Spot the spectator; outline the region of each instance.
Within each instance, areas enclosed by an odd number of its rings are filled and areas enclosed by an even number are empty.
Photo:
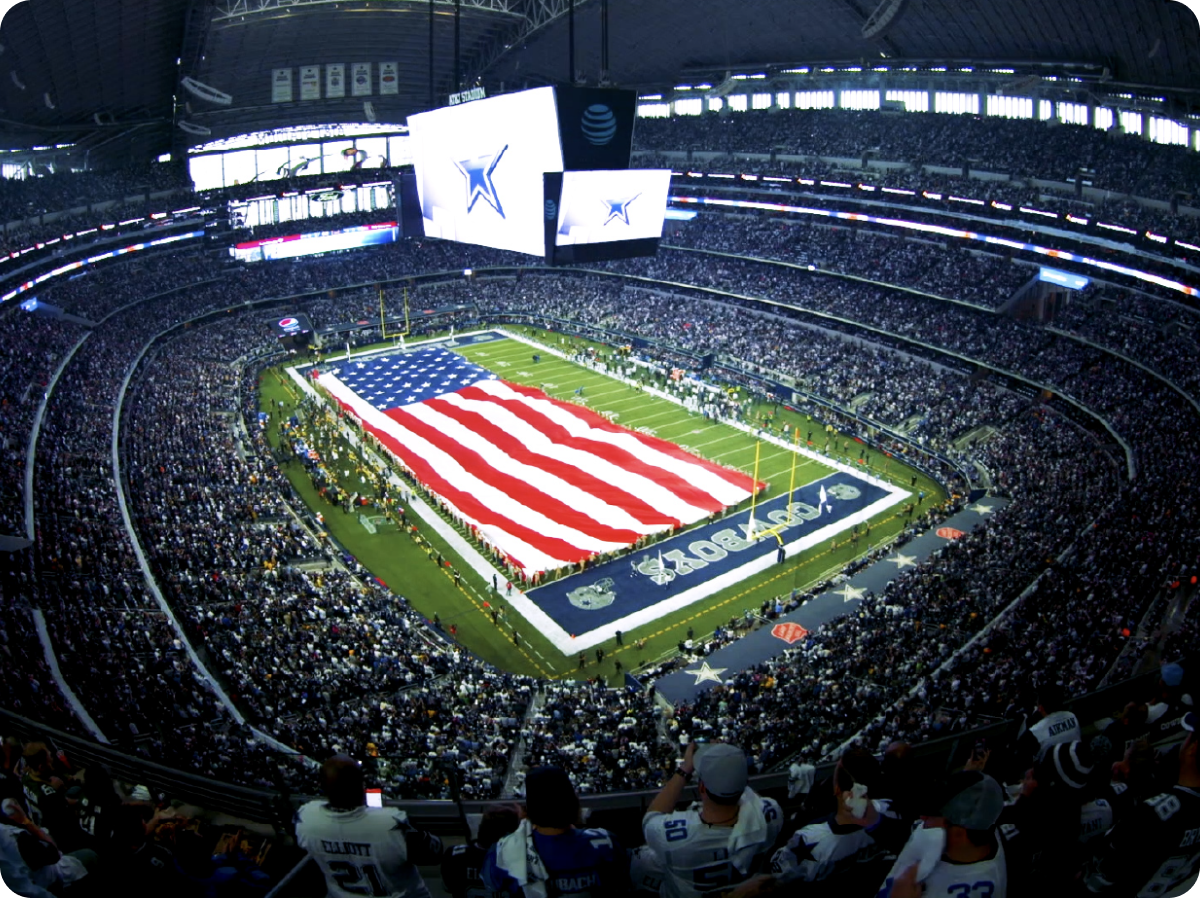
[[[1007,864],[1003,845],[995,826],[1004,805],[1004,792],[994,778],[977,770],[965,770],[952,775],[945,786],[936,816],[926,818],[904,847],[880,889],[878,898],[954,898],[974,891],[995,898],[1007,896]]]
[[[835,769],[832,786],[837,805],[836,811],[801,827],[773,856],[771,868],[778,884],[803,883],[804,895],[865,895],[890,867],[909,835],[909,828],[886,799],[873,798],[870,793],[882,783],[881,764],[864,748],[852,748],[844,752]]]
[[[1084,883],[1089,893],[1100,895],[1167,895],[1195,878],[1200,861],[1200,761],[1200,741],[1195,730],[1200,718],[1195,712],[1188,712],[1180,723],[1187,735],[1179,751],[1177,782],[1172,787],[1137,804],[1126,818],[1118,822],[1103,841],[1094,859],[1084,869]]]
[[[624,850],[606,829],[579,829],[580,813],[578,797],[565,771],[552,767],[537,767],[526,776],[526,815],[514,832],[506,836],[489,849],[483,871],[483,882],[495,893],[532,898],[557,898],[564,895],[582,895],[598,898],[621,895],[629,889],[628,859]]]
[[[0,810],[0,869],[4,883],[26,898],[51,898],[54,892],[70,886],[87,876],[89,869],[95,867],[99,856],[86,848],[70,854],[62,854],[51,836],[27,816],[16,799],[5,799]]]
[[[682,762],[651,803],[642,823],[647,845],[663,869],[662,894],[668,898],[690,898],[739,885],[754,876],[765,863],[782,829],[782,812],[776,800],[758,796],[748,785],[748,767],[744,751],[730,744],[710,744],[698,749],[696,743],[689,743]],[[694,772],[697,776],[700,802],[682,811],[674,810]]]
[[[470,843],[451,846],[446,849],[441,867],[443,885],[452,898],[490,898],[491,893],[483,884],[482,873],[488,850],[503,837],[515,831],[520,823],[520,816],[516,808],[509,806],[492,806],[485,810],[480,821],[476,837]]]
[[[408,898],[429,898],[429,892],[416,866],[438,863],[443,846],[437,837],[418,830],[409,823],[405,812],[394,809],[365,807],[364,777],[359,763],[345,755],[335,755],[322,766],[322,788],[327,800],[310,801],[299,809],[296,820],[296,842],[315,859],[325,876],[327,888],[332,898],[366,894]]]

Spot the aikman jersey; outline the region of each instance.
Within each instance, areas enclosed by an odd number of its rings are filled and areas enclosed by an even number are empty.
[[[1085,870],[1084,881],[1089,891],[1096,894],[1142,898],[1157,898],[1171,893],[1196,878],[1200,859],[1200,791],[1177,785],[1168,790],[1138,803],[1110,832],[1095,860]]]
[[[973,863],[957,863],[942,857],[931,870],[928,876],[920,881],[923,886],[922,898],[1006,898],[1007,882],[1007,864],[1001,839],[997,835],[994,850],[986,859]],[[892,867],[878,893],[876,898],[889,898],[896,879],[918,861],[918,857],[908,852],[906,846]]]
[[[345,811],[331,809],[325,801],[317,800],[303,805],[296,814],[296,836],[298,844],[313,858],[324,873],[330,898],[360,898],[367,895],[376,898],[429,898],[430,894],[415,865],[438,863],[442,848],[440,839],[413,828],[404,812],[395,809],[361,807]]]
[[[801,828],[772,857],[771,871],[780,882],[802,881],[809,883],[828,882],[830,894],[859,894],[863,890],[855,887],[864,879],[867,889],[874,888],[907,839],[910,829],[891,808],[888,800],[872,800],[879,817],[872,827],[838,824],[835,814],[821,818]],[[804,895],[822,893],[806,887]]]
[[[1061,710],[1052,712],[1029,728],[1029,732],[1036,738],[1040,750],[1048,745],[1075,741],[1079,739],[1080,727],[1078,719],[1074,713]]]
[[[781,808],[775,800],[759,796],[747,788],[739,804],[739,823],[733,827],[708,825],[701,821],[699,803],[686,810],[672,813],[648,812],[643,819],[643,831],[648,844],[663,867],[661,894],[667,898],[693,898],[743,882],[765,865],[769,854],[780,834],[783,823]],[[738,838],[739,828],[747,835]]]

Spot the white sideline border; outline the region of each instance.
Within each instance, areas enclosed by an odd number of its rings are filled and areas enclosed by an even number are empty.
[[[613,639],[617,631],[628,632],[683,609],[778,563],[773,553],[764,555],[667,599],[644,607],[624,617],[581,634],[568,633],[515,585],[511,597],[498,592],[497,597],[504,600],[566,657]],[[776,436],[760,434],[758,439],[790,450],[883,490],[888,494],[866,507],[785,545],[787,558],[821,543],[912,496],[910,491],[804,447],[795,446]],[[445,521],[392,470],[389,479],[409,493],[411,507],[424,524],[436,532],[490,588],[492,575],[508,580],[487,558]],[[503,328],[486,328],[454,335],[457,339],[494,332],[570,362],[567,353]],[[442,337],[399,346],[383,347],[360,353],[350,353],[349,358],[360,359],[428,345],[446,344],[450,338]],[[297,370],[299,366],[290,366],[285,371],[304,393],[321,402],[326,401]],[[683,407],[683,403],[673,396],[652,387],[646,387],[644,392]],[[721,421],[750,435],[755,433],[754,428],[739,422]],[[344,432],[354,444],[358,437],[347,427]],[[605,373],[610,379],[628,384],[633,382]],[[332,355],[324,361],[334,362],[338,358]]]

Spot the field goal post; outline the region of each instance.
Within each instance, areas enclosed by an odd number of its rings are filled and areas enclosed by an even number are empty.
[[[404,298],[404,330],[400,332],[393,332],[392,338],[400,338],[403,345],[403,338],[409,335],[410,331],[409,302],[407,285],[405,285],[403,294]],[[380,313],[381,333],[382,337],[385,341],[389,336],[386,330],[386,323],[384,303],[384,288],[381,283],[378,287],[379,315]]]
[[[791,508],[795,485],[795,478],[798,453],[799,429],[795,428],[793,440],[791,468],[787,503],[785,507],[788,517],[783,523],[757,530],[755,514],[757,495],[757,490],[753,494],[750,512],[749,529],[749,536],[756,540],[764,538],[775,537],[779,545],[783,547],[782,531],[794,523]],[[753,478],[757,485],[761,440],[756,445],[756,454]]]

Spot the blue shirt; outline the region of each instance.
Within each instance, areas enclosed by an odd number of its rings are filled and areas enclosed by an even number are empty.
[[[629,889],[628,858],[626,852],[606,829],[571,829],[561,835],[545,835],[534,830],[532,836],[534,847],[547,871],[547,898],[571,895],[589,898],[627,893]],[[520,896],[522,888],[511,874],[500,865],[497,852],[501,844],[508,839],[521,838],[520,832],[511,835],[489,849],[482,876],[485,886],[496,892]]]

